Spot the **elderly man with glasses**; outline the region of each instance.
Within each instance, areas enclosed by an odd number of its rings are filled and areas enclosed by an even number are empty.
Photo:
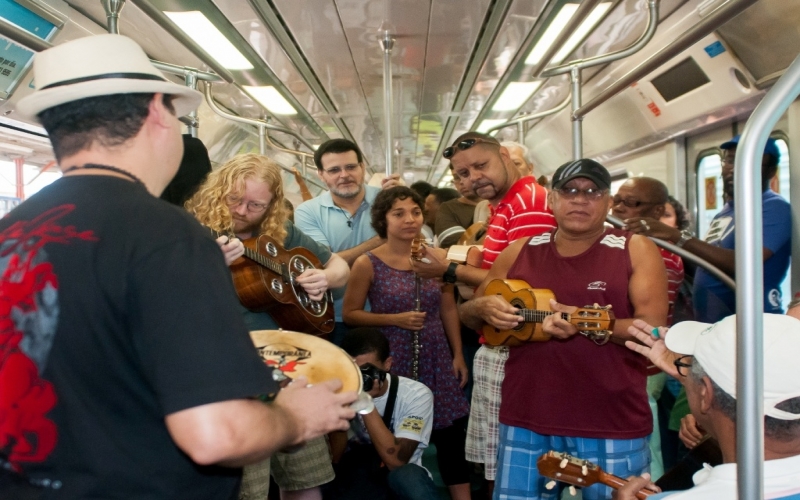
[[[655,364],[680,380],[686,389],[692,414],[699,425],[719,442],[724,464],[712,468],[708,467],[693,475],[694,487],[684,491],[671,491],[648,497],[654,499],[694,500],[713,499],[725,500],[737,498],[736,411],[736,340],[737,336],[736,319],[734,314],[714,324],[689,321],[679,323],[667,332],[661,329],[661,338],[652,335],[653,327],[643,322],[635,322],[630,332],[640,343],[629,342],[629,347],[647,357]],[[800,321],[788,315],[763,314],[763,365],[764,451],[763,478],[765,498],[790,500],[800,497],[800,366],[797,362],[797,353],[800,349]],[[641,488],[657,489],[646,477],[634,478],[615,495],[618,500],[633,500]]]
[[[514,279],[526,281],[532,289],[550,289],[559,302],[551,300],[549,306],[555,312],[572,314],[577,308],[563,304],[611,306],[616,319],[612,330],[590,336],[580,335],[575,325],[558,314],[546,316],[541,328],[554,339],[544,342],[531,342],[511,348],[502,389],[500,416],[500,441],[495,499],[557,498],[558,491],[546,489],[547,480],[538,474],[536,459],[550,449],[565,452],[596,462],[612,474],[627,476],[629,470],[648,471],[650,456],[647,439],[652,430],[652,418],[646,391],[645,361],[618,343],[631,338],[627,329],[637,317],[659,326],[665,323],[668,309],[666,275],[657,247],[647,239],[623,230],[608,228],[603,225],[610,206],[610,175],[603,165],[585,158],[563,164],[554,174],[552,191],[547,196],[559,228],[511,244],[495,262],[473,300],[462,305],[461,318],[470,328],[480,328],[486,323],[502,331],[519,327],[522,320],[515,307],[498,295],[482,296],[491,279]],[[583,490],[584,500],[610,498],[610,488],[598,484]]]

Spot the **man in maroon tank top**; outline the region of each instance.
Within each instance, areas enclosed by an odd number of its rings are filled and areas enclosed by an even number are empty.
[[[634,318],[646,319],[652,325],[665,325],[668,307],[666,274],[660,252],[650,240],[628,232],[604,227],[604,219],[610,207],[610,175],[604,167],[593,160],[581,159],[562,165],[554,174],[552,192],[547,196],[559,229],[514,242],[501,253],[476,293],[477,298],[461,307],[461,318],[468,326],[478,329],[485,323],[504,330],[516,327],[521,320],[514,307],[499,296],[481,296],[492,279],[522,279],[534,289],[551,289],[558,300],[549,305],[554,311],[572,313],[579,306],[590,304],[612,305],[616,320],[610,339],[585,337],[569,322],[556,315],[546,316],[542,327],[553,339],[512,348],[507,362],[500,409],[500,443],[494,499],[555,498],[558,491],[545,488],[548,481],[537,474],[536,459],[550,449],[564,451],[599,464],[606,471],[623,476],[648,470],[650,460],[647,438],[652,429],[652,418],[647,400],[645,364],[620,344],[632,337],[626,332]],[[610,489],[599,484],[583,490],[583,499],[610,498]]]

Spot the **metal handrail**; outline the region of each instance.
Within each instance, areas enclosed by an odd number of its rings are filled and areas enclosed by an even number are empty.
[[[17,43],[35,52],[40,52],[52,47],[52,44],[38,37],[1,17],[0,18],[0,35],[4,36]]]
[[[637,41],[628,47],[611,53],[590,57],[590,58],[573,61],[545,69],[538,77],[547,78],[570,72],[572,68],[577,68],[582,69],[598,65],[605,64],[627,57],[641,50],[653,37],[657,29],[660,0],[648,0],[648,8],[649,14],[648,23],[644,32]]]
[[[277,131],[288,134],[296,138],[302,143],[307,146],[312,150],[314,149],[305,139],[296,132],[290,129],[273,125],[264,120],[253,119],[239,116],[223,110],[215,100],[212,94],[211,88],[211,84],[206,82],[204,85],[204,93],[208,106],[218,115],[229,120],[255,126],[259,129],[259,141],[260,153],[264,155],[267,144],[274,149],[284,152],[300,156],[305,174],[306,158],[313,158],[313,154],[286,148],[276,144],[271,140],[267,132],[269,130]],[[327,187],[304,175],[305,180],[322,189],[327,189]],[[285,170],[289,172],[294,173],[290,168],[280,165]]]
[[[729,276],[717,267],[693,253],[670,242],[657,238],[648,236],[656,245],[666,250],[679,256],[685,260],[693,263],[703,268],[731,289],[735,291],[736,287],[735,281]],[[606,221],[616,227],[622,228],[624,225],[624,220],[610,214],[606,216]]]
[[[800,56],[798,56],[756,108],[747,122],[738,145],[734,168],[735,230],[735,271],[742,284],[736,296],[737,318],[737,385],[736,389],[737,411],[737,438],[736,445],[738,498],[749,500],[763,499],[764,422],[763,391],[764,362],[763,357],[763,241],[762,184],[761,169],[763,153],[768,137],[778,120],[800,94]]]
[[[488,134],[494,131],[513,125],[521,126],[528,121],[545,117],[556,113],[566,108],[570,101],[570,97],[568,94],[564,101],[555,107],[547,110],[524,116],[520,118],[501,124],[489,128],[486,132]],[[521,140],[521,133],[520,138]]]
[[[573,119],[579,119],[595,108],[659,67],[715,30],[759,0],[730,0],[715,9],[711,14],[641,63],[635,68],[610,85],[582,106],[573,112]]]

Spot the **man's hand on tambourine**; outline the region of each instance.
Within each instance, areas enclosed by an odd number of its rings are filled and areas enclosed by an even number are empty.
[[[349,421],[355,417],[355,411],[348,407],[358,397],[355,392],[334,393],[343,386],[338,379],[328,381],[309,386],[305,377],[299,377],[279,392],[273,404],[275,404],[290,414],[292,420],[296,426],[296,441],[292,444],[299,444],[337,430],[347,430],[349,426]]]

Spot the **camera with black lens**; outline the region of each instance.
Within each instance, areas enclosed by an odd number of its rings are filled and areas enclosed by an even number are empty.
[[[378,384],[386,380],[387,372],[379,368],[372,364],[368,363],[360,367],[363,381],[363,391],[368,392],[373,389],[374,384],[377,380]]]

